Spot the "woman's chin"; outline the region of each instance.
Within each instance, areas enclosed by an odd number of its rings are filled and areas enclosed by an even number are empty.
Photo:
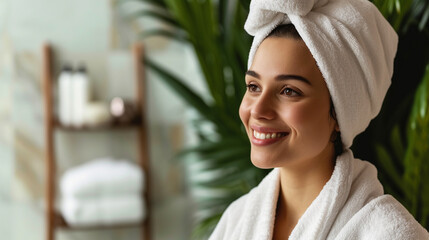
[[[284,152],[275,152],[259,151],[252,149],[251,151],[250,158],[253,165],[258,168],[263,169],[269,169],[276,168],[280,167],[280,168],[288,166],[292,166],[296,163],[298,163],[292,155]]]
[[[256,157],[251,156],[251,161],[254,166],[261,169],[269,169],[277,167],[275,163],[271,161],[270,162],[270,158],[260,156]]]

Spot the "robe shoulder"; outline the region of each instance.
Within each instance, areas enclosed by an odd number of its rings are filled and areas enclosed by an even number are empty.
[[[218,240],[223,239],[228,240],[230,235],[232,234],[241,220],[248,197],[249,194],[252,194],[253,191],[251,191],[237,199],[229,205],[222,215],[220,220],[209,239],[210,240],[214,240],[214,239]]]
[[[246,194],[242,196],[229,205],[223,214],[215,229],[209,239],[214,239],[218,240],[222,239],[227,240],[235,239],[256,240],[263,240],[270,239],[271,231],[273,224],[273,220],[275,217],[275,208],[278,197],[280,181],[279,180],[279,169],[273,169],[270,173],[266,175],[260,183]]]
[[[396,199],[389,195],[383,195],[372,200],[356,213],[347,223],[340,232],[335,239],[367,239],[406,240],[411,239],[420,240],[429,240],[429,234],[427,230],[420,225],[404,206],[399,203]]]

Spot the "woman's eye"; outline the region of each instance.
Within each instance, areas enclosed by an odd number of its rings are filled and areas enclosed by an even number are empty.
[[[254,84],[247,84],[246,86],[249,92],[259,92],[260,90],[258,86]]]
[[[286,88],[282,91],[282,95],[283,94],[289,97],[300,96],[300,95],[301,94],[296,91],[290,88]]]

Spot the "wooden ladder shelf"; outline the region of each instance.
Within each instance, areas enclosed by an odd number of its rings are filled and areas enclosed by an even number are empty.
[[[43,74],[42,78],[43,84],[44,106],[44,114],[46,162],[46,221],[47,240],[55,240],[55,232],[57,229],[80,230],[111,229],[135,227],[142,227],[142,239],[147,240],[151,240],[150,175],[149,157],[148,140],[147,141],[148,132],[146,126],[146,100],[145,95],[146,89],[143,64],[143,46],[140,44],[134,44],[132,48],[136,87],[136,98],[135,103],[137,107],[140,119],[137,123],[122,125],[112,124],[107,126],[74,128],[61,125],[54,114],[53,83],[54,68],[53,65],[54,56],[52,47],[48,44],[44,44],[42,53],[43,59]],[[131,129],[137,130],[138,156],[138,162],[142,169],[145,177],[143,197],[145,201],[146,216],[143,222],[118,224],[109,226],[95,226],[75,227],[68,225],[59,212],[55,209],[56,195],[57,168],[55,151],[54,130],[69,131],[91,131],[117,129]]]

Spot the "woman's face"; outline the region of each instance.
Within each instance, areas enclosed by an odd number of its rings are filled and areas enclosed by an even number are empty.
[[[332,132],[339,127],[330,115],[330,96],[321,73],[318,68],[314,59],[303,41],[290,38],[272,37],[263,40],[256,53],[252,65],[246,75],[245,80],[248,87],[241,104],[239,113],[251,143],[251,159],[253,164],[260,168],[268,168],[294,166],[313,163],[323,158],[334,158],[334,146],[330,140]]]

